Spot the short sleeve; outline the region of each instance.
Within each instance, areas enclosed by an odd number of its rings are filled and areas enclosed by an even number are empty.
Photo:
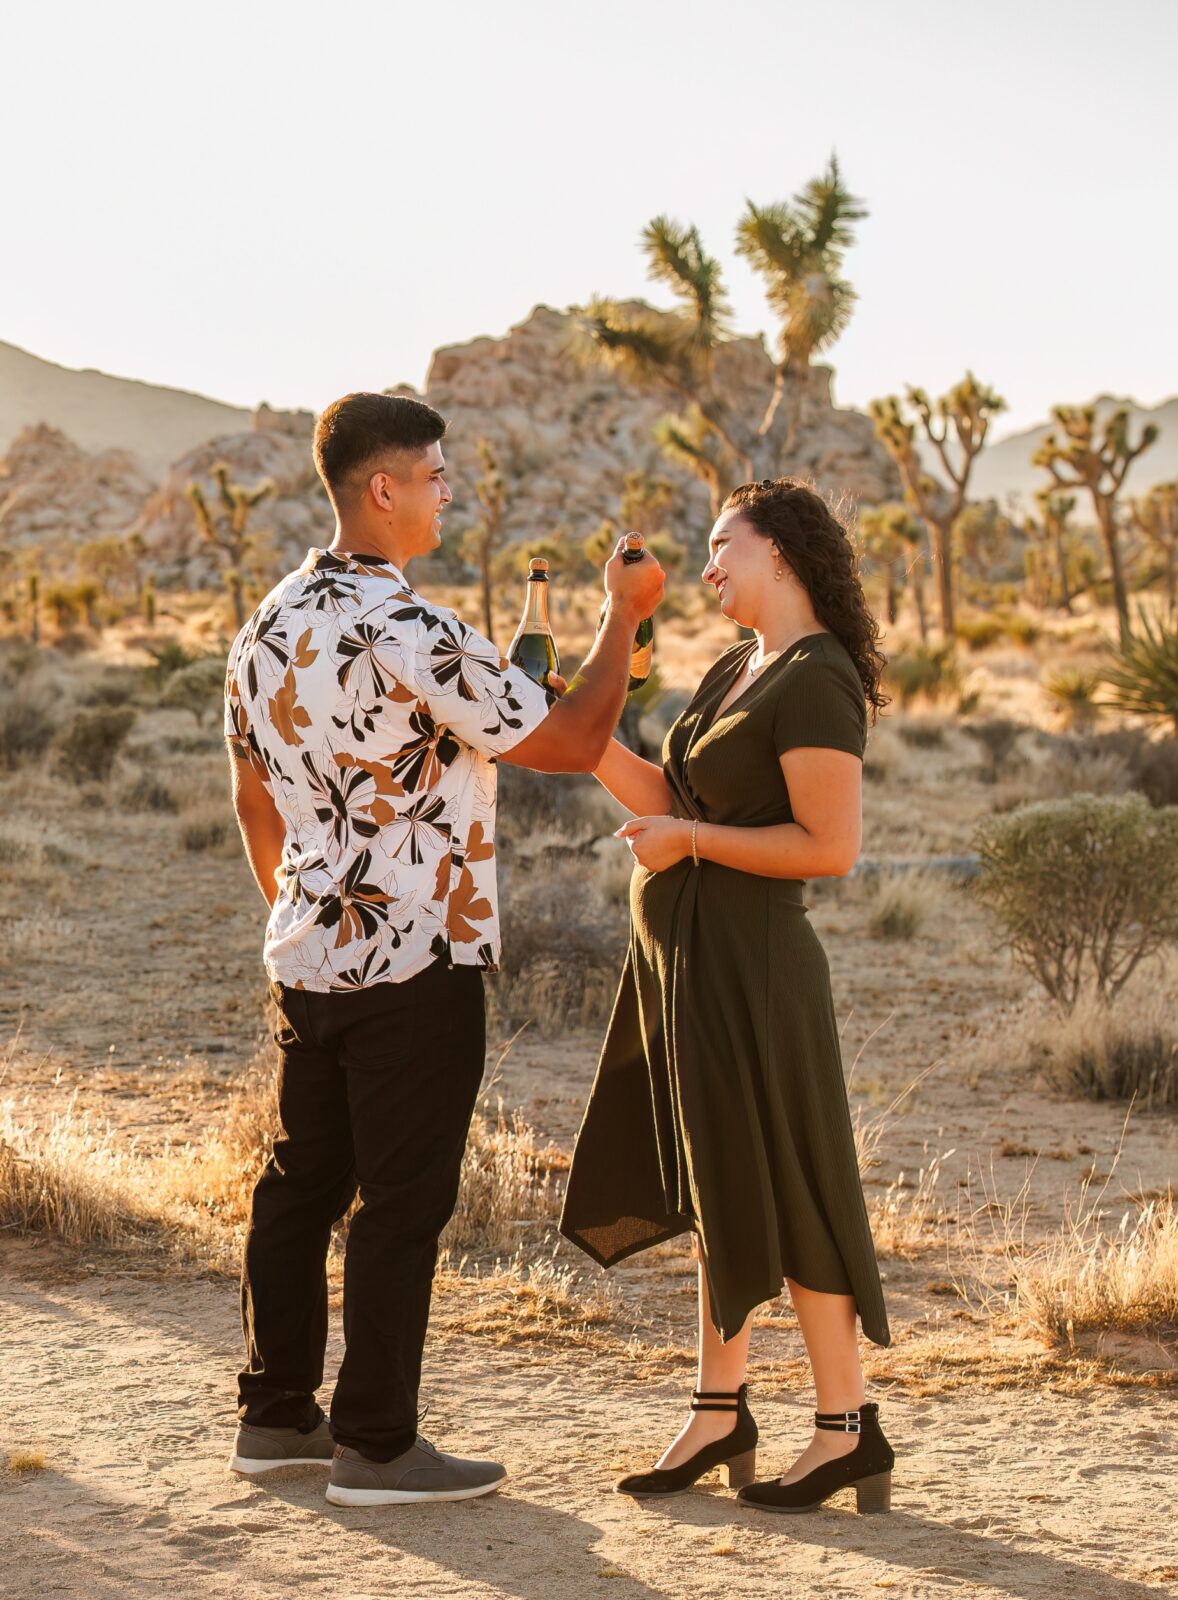
[[[546,692],[525,673],[503,660],[495,644],[451,615],[423,610],[412,664],[416,690],[429,707],[434,721],[488,758],[503,755],[532,732],[545,720],[551,707]]]
[[[238,681],[238,661],[240,638],[235,642],[228,659],[225,680],[223,729],[225,738],[236,746],[242,746],[242,754],[248,753],[250,742],[250,732],[248,716],[242,698]]]
[[[866,739],[866,707],[862,686],[852,663],[831,660],[817,652],[792,662],[782,677],[780,696],[774,709],[773,733],[775,750],[779,756],[794,748],[824,748],[841,750],[863,759]]]

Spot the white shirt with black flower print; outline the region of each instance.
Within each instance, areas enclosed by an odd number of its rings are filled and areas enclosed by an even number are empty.
[[[286,828],[277,892],[266,932],[264,958],[269,977],[290,987],[332,992],[411,978],[436,959],[495,971],[500,951],[494,844],[497,775],[493,758],[511,749],[544,720],[549,708],[544,690],[502,658],[494,644],[461,622],[453,611],[421,599],[393,564],[378,557],[311,549],[304,564],[272,589],[234,641],[227,663],[225,737],[259,770]]]

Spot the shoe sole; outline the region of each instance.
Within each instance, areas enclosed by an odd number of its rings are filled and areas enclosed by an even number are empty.
[[[316,1466],[330,1469],[333,1457],[311,1457],[303,1456],[292,1458],[268,1459],[245,1458],[235,1454],[230,1457],[227,1465],[229,1470],[248,1476],[258,1475],[277,1469],[295,1466]]]
[[[505,1480],[500,1479],[490,1483],[446,1491],[366,1489],[330,1484],[325,1492],[327,1501],[336,1506],[355,1507],[418,1503],[433,1501],[460,1501],[474,1498],[498,1491]]]

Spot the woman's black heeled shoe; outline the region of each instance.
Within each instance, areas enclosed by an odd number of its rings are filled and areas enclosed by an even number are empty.
[[[842,1431],[858,1435],[857,1447],[848,1454],[825,1463],[797,1481],[785,1485],[778,1481],[753,1483],[741,1488],[738,1498],[742,1504],[779,1512],[803,1512],[818,1508],[829,1496],[844,1488],[855,1487],[858,1513],[881,1513],[890,1511],[891,1474],[896,1456],[879,1427],[877,1403],[867,1403],[856,1410],[840,1413],[815,1413],[815,1425],[819,1430]]]
[[[732,1411],[737,1417],[732,1432],[719,1440],[704,1446],[686,1461],[673,1468],[656,1468],[620,1479],[615,1486],[615,1492],[639,1496],[671,1495],[684,1491],[711,1469],[719,1466],[723,1482],[733,1488],[753,1484],[758,1430],[747,1403],[747,1386],[742,1384],[736,1393],[693,1392],[691,1410]]]

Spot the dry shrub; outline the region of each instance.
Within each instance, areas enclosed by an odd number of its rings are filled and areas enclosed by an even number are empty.
[[[223,807],[202,807],[189,814],[181,824],[180,837],[184,848],[191,853],[211,852],[221,855],[236,855],[239,845],[236,829],[231,827],[230,819],[226,817]]]
[[[543,1034],[600,1025],[608,1016],[617,987],[628,935],[626,923],[597,887],[594,855],[563,857],[550,848],[526,863],[518,859],[511,864],[501,907],[503,946],[500,975],[488,986],[489,1013],[496,1025],[514,1026],[531,1019]]]
[[[507,1261],[497,1261],[486,1270],[461,1261],[455,1266],[443,1258],[440,1277],[442,1287],[455,1290],[456,1312],[448,1317],[445,1296],[432,1321],[443,1329],[449,1324],[464,1334],[478,1333],[493,1338],[499,1345],[559,1342],[592,1349],[600,1346],[601,1336],[593,1331],[611,1323],[617,1314],[614,1294],[601,1269],[589,1271],[560,1261],[555,1254],[528,1260],[520,1249]]]
[[[1178,1106],[1178,1030],[1174,997],[1155,988],[1109,1006],[1092,995],[1084,996],[1070,1013],[1050,1005],[1026,1009],[990,1038],[983,1048],[985,1062],[999,1069],[1034,1072],[1041,1084],[1097,1100],[1134,1098],[1142,1109]]]
[[[516,1248],[521,1231],[536,1223],[554,1223],[560,1214],[560,1192],[553,1182],[553,1173],[568,1168],[568,1156],[552,1147],[537,1148],[535,1131],[517,1111],[505,1118],[501,1102],[494,1119],[478,1112],[473,1119],[462,1166],[458,1200],[453,1215],[442,1237],[442,1248],[453,1253],[492,1253]]]
[[[913,938],[936,909],[947,890],[945,883],[930,872],[917,870],[905,872],[881,872],[873,876],[871,891],[866,903],[867,925],[871,937],[884,940],[905,940]]]
[[[168,785],[145,769],[136,779],[122,789],[118,798],[119,809],[137,815],[146,812],[174,814],[179,810],[177,798]]]
[[[936,1193],[944,1161],[955,1152],[934,1152],[913,1180],[902,1169],[880,1197],[868,1202],[871,1227],[876,1249],[882,1255],[911,1256],[932,1241],[946,1215]],[[874,1182],[873,1173],[883,1164],[881,1151],[894,1118],[924,1079],[940,1064],[935,1061],[912,1078],[881,1111],[868,1115],[862,1106],[856,1107],[852,1120],[858,1170],[863,1184]],[[859,1061],[876,1033],[871,1034],[861,1047],[848,1075],[848,1089]]]
[[[913,1178],[901,1170],[881,1197],[872,1199],[869,1204],[871,1230],[877,1253],[886,1256],[912,1257],[928,1244],[937,1242],[937,1231],[946,1218],[937,1190],[944,1164],[955,1151],[935,1152]]]
[[[36,682],[24,683],[5,674],[0,680],[0,770],[13,771],[25,764],[38,760],[44,753],[57,729],[60,715],[57,700],[48,686]]]
[[[118,1149],[110,1129],[76,1113],[73,1104],[54,1116],[43,1131],[19,1122],[13,1101],[0,1106],[0,1223],[24,1231],[47,1231],[77,1245],[96,1243],[118,1246],[145,1241],[158,1231],[160,1217],[152,1202],[147,1165],[131,1151]]]
[[[4,1464],[9,1471],[18,1474],[30,1474],[46,1470],[47,1466],[46,1457],[40,1449],[16,1448],[7,1452]]]
[[[940,748],[945,744],[946,724],[944,719],[930,716],[915,717],[899,721],[895,724],[896,732],[905,745],[918,749]]]
[[[1092,1172],[1082,1181],[1076,1200],[1065,1195],[1062,1222],[1042,1240],[1030,1241],[1030,1174],[1010,1201],[999,1201],[994,1183],[980,1180],[981,1204],[975,1203],[970,1188],[963,1192],[957,1228],[968,1278],[961,1292],[991,1314],[1004,1314],[1019,1331],[1035,1333],[1051,1346],[1072,1346],[1081,1333],[1113,1331],[1166,1337],[1178,1332],[1178,1215],[1172,1194],[1127,1208],[1118,1216],[1105,1199],[1121,1152],[1118,1148],[1113,1170],[1094,1194]]]
[[[126,740],[136,719],[136,712],[128,706],[94,708],[79,710],[59,731],[54,740],[55,767],[64,775],[79,783],[90,781],[100,783],[108,778],[120,749]]]

